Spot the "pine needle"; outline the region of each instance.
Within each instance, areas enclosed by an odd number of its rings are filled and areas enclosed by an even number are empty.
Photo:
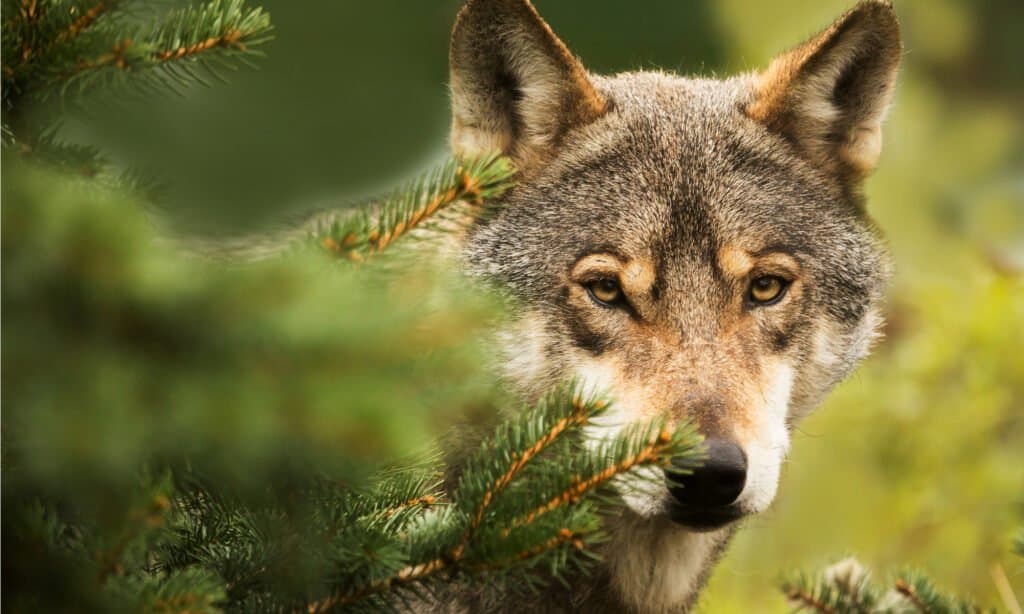
[[[509,160],[496,153],[465,161],[451,160],[400,189],[389,198],[329,224],[323,230],[315,230],[311,233],[314,241],[345,259],[355,262],[362,262],[387,249],[398,240],[425,226],[456,205],[467,205],[470,216],[478,216],[487,211],[486,204],[505,193],[511,186],[515,170]]]

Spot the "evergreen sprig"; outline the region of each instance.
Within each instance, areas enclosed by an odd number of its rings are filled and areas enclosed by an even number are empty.
[[[370,524],[361,523],[355,539],[342,540],[351,546],[339,549],[337,589],[326,597],[306,605],[309,612],[325,612],[345,609],[386,607],[402,599],[428,599],[460,582],[484,582],[489,588],[516,586],[531,589],[560,578],[569,570],[583,568],[596,555],[592,548],[602,540],[600,514],[611,503],[606,497],[612,479],[648,466],[667,467],[672,458],[695,459],[699,457],[699,437],[688,426],[670,431],[663,422],[636,428],[609,438],[603,445],[592,447],[579,446],[582,430],[609,407],[602,399],[587,400],[574,385],[560,387],[517,418],[502,424],[468,461],[449,500],[431,499],[431,505],[403,524],[402,535],[369,534]],[[369,553],[365,544],[375,545]]]
[[[872,584],[870,573],[854,559],[848,558],[833,565],[813,576],[800,571],[781,582],[781,588],[794,611],[805,611],[823,614],[976,614],[984,611],[971,601],[940,592],[929,578],[919,571],[909,570],[900,573],[886,584]]]
[[[399,239],[425,228],[442,228],[447,232],[455,232],[469,220],[477,218],[488,210],[489,203],[503,194],[511,187],[515,170],[508,158],[495,153],[468,160],[451,160],[394,192],[388,199],[353,213],[333,214],[312,221],[308,231],[316,243],[346,259],[356,262],[361,262],[385,250]]]
[[[24,101],[42,101],[59,94],[65,100],[76,98],[87,91],[112,85],[131,84],[145,90],[175,91],[194,82],[205,83],[209,77],[219,78],[222,70],[233,68],[259,52],[256,47],[272,38],[272,28],[268,14],[260,8],[248,8],[243,0],[215,0],[170,11],[160,19],[141,23],[128,12],[132,2],[125,0],[7,0],[4,5],[3,38],[3,101],[6,112],[19,115]]]

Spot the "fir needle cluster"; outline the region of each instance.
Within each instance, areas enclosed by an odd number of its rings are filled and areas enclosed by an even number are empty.
[[[876,582],[867,569],[854,559],[849,558],[832,565],[816,575],[799,572],[781,582],[781,589],[795,612],[812,612],[820,614],[979,614],[985,611],[971,601],[941,592],[929,578],[921,572],[912,570],[903,571],[887,581]]]
[[[311,232],[314,240],[325,248],[350,261],[362,262],[392,246],[398,240],[428,228],[441,229],[448,233],[457,232],[458,228],[486,213],[496,200],[512,186],[515,170],[508,158],[495,153],[471,160],[451,160],[400,189],[387,199],[350,214],[332,220]]]

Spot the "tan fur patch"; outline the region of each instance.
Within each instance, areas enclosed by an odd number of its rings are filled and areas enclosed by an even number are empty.
[[[645,295],[649,293],[656,279],[656,271],[654,265],[650,261],[633,260],[625,266],[620,276],[621,283],[628,295],[635,296]]]
[[[720,250],[718,256],[720,265],[723,271],[729,276],[735,279],[741,279],[747,276],[754,266],[754,261],[748,253],[735,247],[727,246]]]

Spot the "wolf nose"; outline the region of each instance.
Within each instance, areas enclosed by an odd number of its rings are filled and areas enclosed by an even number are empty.
[[[673,474],[669,476],[669,489],[674,498],[681,504],[702,507],[724,506],[733,503],[740,495],[745,485],[747,469],[746,453],[735,443],[726,439],[710,438],[705,440],[705,448],[707,457],[702,465],[696,468],[689,474]]]

